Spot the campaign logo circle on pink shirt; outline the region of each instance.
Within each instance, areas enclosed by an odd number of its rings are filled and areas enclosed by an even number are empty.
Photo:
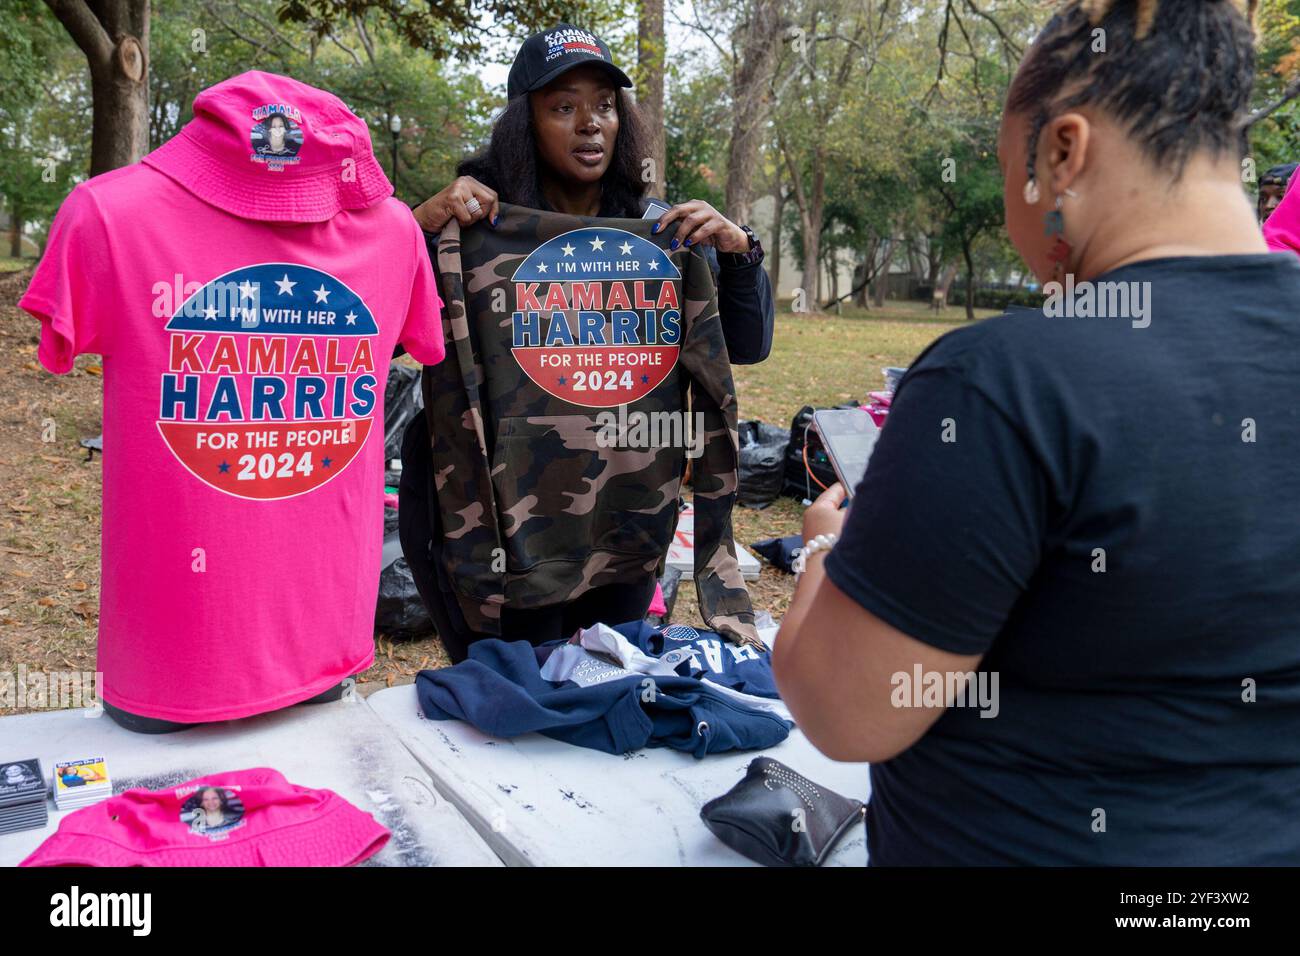
[[[164,326],[169,337],[167,370],[161,375],[158,428],[169,449],[189,472],[215,490],[246,499],[275,500],[312,492],[346,469],[359,453],[372,429],[378,383],[373,342],[379,331],[371,313],[359,296],[339,279],[320,270],[295,263],[264,263],[237,269],[213,279],[189,295]]]

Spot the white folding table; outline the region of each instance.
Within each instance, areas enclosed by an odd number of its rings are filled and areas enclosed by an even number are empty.
[[[700,820],[699,808],[740,781],[750,761],[760,754],[778,759],[816,783],[865,802],[869,792],[867,764],[837,763],[817,752],[797,728],[783,744],[765,751],[718,754],[699,760],[690,755],[662,748],[646,749],[626,755],[612,755],[529,734],[508,740],[491,737],[458,720],[432,721],[421,714],[414,685],[404,685],[372,693],[367,702],[417,758],[444,796],[459,809],[501,858],[512,865],[609,866],[712,866],[753,864],[717,839]],[[860,867],[866,863],[865,829],[859,822],[845,835],[827,864]]]
[[[88,718],[88,710],[60,710],[0,718],[0,754],[5,759],[39,758],[48,781],[56,760],[105,756],[116,793],[132,787],[159,789],[212,773],[262,767],[277,769],[293,784],[332,789],[392,831],[390,841],[367,865],[410,866],[462,865],[502,865],[499,858],[453,806],[440,796],[427,774],[363,699],[358,696],[336,702],[299,706],[242,720],[218,722],[171,734],[141,735],[124,730],[103,713]],[[15,866],[53,832],[64,814],[48,800],[50,819],[45,829],[0,835],[0,865]]]

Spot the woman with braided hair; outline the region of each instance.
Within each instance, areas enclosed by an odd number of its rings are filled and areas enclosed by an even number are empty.
[[[846,519],[836,485],[805,512],[804,539],[813,543],[773,653],[779,690],[806,735],[832,758],[872,762],[867,834],[872,864],[1255,864],[1300,862],[1300,420],[1294,396],[1300,377],[1300,261],[1268,252],[1242,184],[1243,129],[1254,73],[1253,5],[1217,0],[1089,0],[1067,3],[1032,43],[1009,91],[999,141],[1008,234],[1049,295],[1043,309],[1021,309],[944,335],[909,368]]]

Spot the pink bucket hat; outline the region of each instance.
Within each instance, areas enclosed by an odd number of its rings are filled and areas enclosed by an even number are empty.
[[[243,218],[267,221],[314,222],[328,220],[340,211],[370,207],[394,192],[373,154],[368,126],[335,96],[290,78],[251,70],[201,91],[193,102],[194,118],[176,135],[141,160],[165,174],[208,203]]]
[[[361,862],[384,847],[391,832],[331,790],[294,786],[274,769],[258,768],[209,775],[163,790],[130,789],[103,802],[70,813],[61,820],[57,832],[45,840],[20,866],[347,866]]]

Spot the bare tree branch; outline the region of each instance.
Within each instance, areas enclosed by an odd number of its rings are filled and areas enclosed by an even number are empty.
[[[340,49],[347,53],[358,67],[363,66],[362,61],[355,52],[340,41],[333,31],[329,31],[326,36]]]
[[[1006,48],[1015,54],[1017,60],[1023,55],[1023,47],[1016,43],[998,21],[989,13],[978,8],[972,0],[966,0],[966,5],[974,14],[990,23],[996,30]]]
[[[732,57],[719,43],[708,29],[702,23],[698,9],[694,0],[691,1],[692,21],[688,22],[682,19],[674,9],[669,11],[678,25],[692,29],[703,35],[714,47],[722,57],[725,64],[730,62]]]
[[[1300,76],[1297,76],[1286,88],[1281,98],[1268,106],[1252,112],[1244,125],[1244,129],[1248,130],[1300,95]]]
[[[107,63],[113,54],[114,43],[84,0],[45,0],[46,4],[62,24],[91,62],[101,66]]]
[[[255,21],[272,35],[275,39],[289,47],[301,55],[308,56],[310,52],[295,44],[279,30],[277,25],[268,21],[262,17],[254,10],[245,8],[235,0],[230,4],[241,16],[245,16]],[[205,0],[205,4],[211,9],[211,0]]]

